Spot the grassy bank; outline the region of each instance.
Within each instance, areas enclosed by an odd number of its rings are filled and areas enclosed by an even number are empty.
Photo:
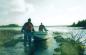
[[[0,30],[0,46],[3,46],[3,44],[13,39],[14,35],[20,34],[21,32],[20,31],[12,30]]]
[[[78,37],[75,41],[76,36],[72,35],[72,37],[70,38],[64,38],[60,36],[59,37],[57,32],[57,34],[55,33],[53,34],[57,35],[55,38],[55,39],[57,42],[58,43],[59,41],[60,45],[59,44],[60,47],[55,49],[55,53],[56,51],[57,53],[53,55],[85,55],[83,54],[84,52],[84,47],[83,49],[84,44],[80,41],[81,38],[80,37],[82,36]],[[61,54],[58,54],[59,53]]]

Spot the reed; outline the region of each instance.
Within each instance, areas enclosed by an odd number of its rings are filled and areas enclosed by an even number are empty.
[[[14,36],[21,33],[20,31],[14,30],[0,30],[0,46],[1,46],[6,42],[12,40]]]
[[[82,40],[83,39],[83,35],[81,34],[81,32],[79,32],[75,34],[72,32],[71,33],[66,33],[69,34],[67,35],[67,38],[64,38],[62,36],[58,36],[58,33],[57,36],[55,38],[56,39],[57,43],[59,42],[61,44],[59,45],[60,47],[55,49],[55,52],[57,52],[56,55],[58,55],[58,52],[61,52],[61,54],[60,55],[84,55],[84,51],[85,51],[85,43],[86,43],[86,39]],[[68,35],[70,35],[69,37]],[[59,51],[56,51],[59,50]],[[82,32],[82,33],[84,33]],[[60,41],[59,40],[60,40]],[[82,41],[81,40],[82,40]],[[54,54],[55,55],[55,54]]]

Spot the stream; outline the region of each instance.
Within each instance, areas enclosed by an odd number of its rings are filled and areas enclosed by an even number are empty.
[[[53,37],[51,38],[50,38],[45,41],[42,42],[44,43],[37,44],[40,46],[35,46],[35,50],[33,51],[33,55],[53,55],[55,47],[56,49],[58,45],[56,42]],[[15,46],[7,47],[2,47],[0,50],[0,55],[29,55],[27,54],[31,51],[26,49],[29,49],[29,47],[25,47],[23,46],[23,42],[18,42]],[[20,35],[16,35],[15,34],[14,39],[23,38],[23,34],[18,34]],[[26,50],[27,50],[27,51],[26,52]]]

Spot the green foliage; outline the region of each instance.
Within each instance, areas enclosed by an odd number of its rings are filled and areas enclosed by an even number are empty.
[[[17,42],[18,44],[19,40],[17,39],[12,39],[8,41],[3,44],[3,46],[8,47],[15,46]]]
[[[4,25],[0,26],[1,27],[19,27],[19,25],[17,24],[7,24],[9,25]]]
[[[1,47],[4,43],[8,42],[13,39],[14,35],[20,34],[21,32],[20,31],[12,30],[0,30],[0,45]]]
[[[60,46],[59,48],[55,49],[55,53],[56,51],[57,53],[56,55],[58,55],[58,53],[58,52],[62,52],[61,53],[60,55],[85,55],[83,54],[84,52],[85,47],[84,49],[85,46],[84,41],[85,43],[86,41],[85,42],[86,39],[85,40],[81,41],[81,39],[84,37],[82,36],[81,35],[79,32],[74,35],[71,31],[71,33],[66,33],[71,35],[69,36],[71,37],[64,38],[61,36],[58,37],[58,32],[57,35],[55,38],[58,44],[58,41],[60,43],[59,47]],[[59,41],[59,40],[60,40],[61,41]]]
[[[80,20],[82,21],[77,21],[79,22],[75,24],[75,22],[70,26],[77,27],[86,27],[86,20]]]

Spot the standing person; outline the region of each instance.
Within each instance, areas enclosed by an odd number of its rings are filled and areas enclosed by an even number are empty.
[[[30,19],[29,17],[28,22],[26,22],[23,26],[21,31],[24,33],[24,45],[25,47],[27,45],[27,41],[29,45],[31,45],[31,41],[33,36],[34,28],[32,23],[31,22],[31,17]]]
[[[47,30],[43,24],[41,22],[41,25],[39,27],[39,31],[42,32],[47,31]]]

